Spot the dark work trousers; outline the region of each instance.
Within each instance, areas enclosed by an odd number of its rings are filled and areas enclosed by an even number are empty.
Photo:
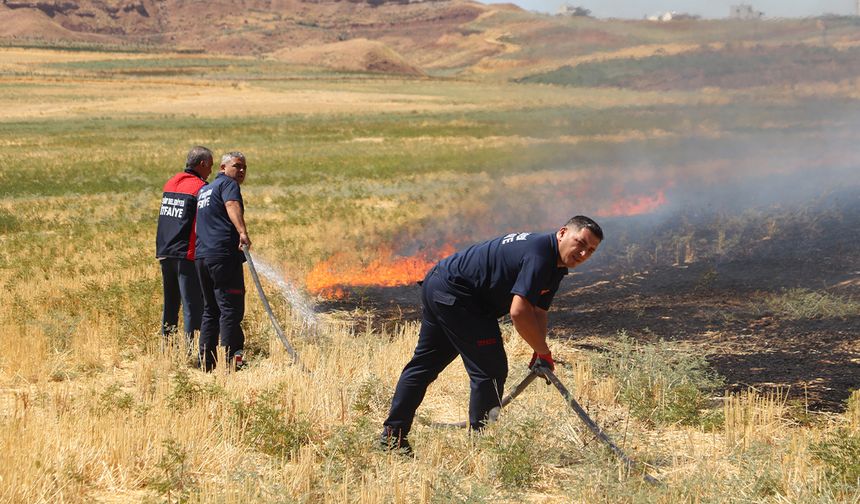
[[[389,415],[384,423],[387,435],[398,438],[405,438],[409,433],[416,410],[422,401],[428,387],[445,367],[460,355],[470,378],[471,388],[469,408],[469,422],[472,429],[482,429],[491,409],[500,406],[508,371],[508,364],[497,320],[491,316],[482,314],[468,295],[454,294],[434,268],[425,278],[422,291],[423,318],[414,355],[403,371],[396,387]]]
[[[176,332],[178,324],[178,313],[181,305],[183,313],[184,330],[187,343],[191,343],[193,339],[193,331],[200,331],[203,308],[203,300],[199,281],[194,261],[174,258],[165,258],[160,260],[163,283],[163,296],[164,300],[161,335],[167,338]]]
[[[219,332],[221,345],[225,347],[227,359],[231,359],[236,352],[243,349],[245,337],[240,324],[244,316],[245,306],[245,290],[242,260],[234,256],[230,258],[199,258],[195,261],[204,301],[202,321],[199,338],[201,365],[206,371],[210,371],[215,367]]]

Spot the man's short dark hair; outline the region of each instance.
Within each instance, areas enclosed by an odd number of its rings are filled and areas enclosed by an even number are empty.
[[[211,150],[202,146],[194,146],[188,153],[186,160],[186,169],[195,169],[201,162],[208,161],[213,161],[213,154]]]
[[[574,228],[574,231],[578,231],[584,228],[589,229],[598,239],[602,241],[604,237],[602,229],[594,220],[585,216],[579,215],[571,218],[569,220],[565,225],[565,227]]]

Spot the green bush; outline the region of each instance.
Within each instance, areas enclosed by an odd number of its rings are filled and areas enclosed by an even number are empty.
[[[162,442],[165,452],[157,465],[158,475],[150,479],[149,485],[165,498],[167,503],[174,502],[181,503],[188,502],[191,492],[195,484],[194,478],[186,469],[187,452],[174,439],[167,439]]]
[[[812,454],[825,465],[825,474],[830,482],[837,487],[847,487],[857,489],[860,485],[860,436],[845,429],[839,429],[829,434],[821,441],[811,447]]]
[[[96,413],[104,414],[116,411],[130,411],[134,404],[133,396],[126,392],[122,391],[119,384],[114,383],[102,392],[99,396],[95,409]]]
[[[493,501],[493,492],[491,488],[477,484],[467,484],[459,477],[441,469],[438,478],[433,484],[433,494],[431,500],[432,504],[483,504]]]
[[[379,433],[376,426],[372,423],[368,417],[360,416],[352,423],[335,430],[327,440],[323,452],[326,459],[326,466],[331,474],[343,475],[349,469],[360,477],[361,473],[366,470],[372,459],[374,443],[368,440],[375,440]]]
[[[247,402],[234,404],[234,412],[239,422],[243,427],[243,439],[257,450],[268,455],[283,458],[311,441],[312,425],[295,412],[287,412],[279,401],[277,391],[268,391]]]
[[[393,394],[391,390],[383,384],[381,380],[373,374],[360,383],[351,406],[353,410],[362,413],[369,413],[386,409]]]
[[[7,211],[0,209],[0,234],[4,234],[16,232],[20,229],[20,225],[18,219],[11,213]]]
[[[655,345],[642,345],[629,338],[623,330],[619,335],[619,342],[613,350],[597,358],[597,370],[616,379],[620,385],[620,401],[630,408],[631,414],[638,419],[655,424],[679,424],[715,427],[720,423],[719,411],[708,411],[709,394],[723,386],[723,379],[711,369],[703,356],[681,348],[677,344],[661,341]]]
[[[482,441],[488,445],[488,449],[493,455],[492,470],[495,477],[505,486],[509,488],[527,488],[538,478],[537,469],[541,464],[540,444],[535,440],[540,430],[540,423],[534,419],[526,419],[523,421],[506,425],[497,424],[486,434]]]
[[[860,303],[855,302],[833,294],[800,288],[784,290],[777,294],[770,294],[763,299],[758,307],[760,312],[769,312],[781,318],[793,320],[823,318],[843,318],[860,315]]]
[[[171,408],[179,410],[185,409],[189,405],[204,398],[208,398],[223,394],[224,390],[215,384],[210,384],[202,385],[191,380],[191,377],[187,370],[182,369],[173,374],[172,378],[173,384],[173,389],[168,397],[168,403]]]

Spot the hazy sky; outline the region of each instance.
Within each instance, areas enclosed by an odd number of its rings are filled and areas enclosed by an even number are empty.
[[[730,6],[745,3],[764,13],[766,17],[800,17],[815,16],[827,13],[840,14],[854,14],[856,10],[857,0],[568,0],[498,0],[514,3],[526,9],[554,13],[560,5],[567,3],[576,6],[582,6],[591,10],[595,17],[616,17],[640,19],[644,16],[670,11],[674,11],[700,15],[707,18],[724,18],[728,16]],[[487,3],[496,3],[492,0],[483,0]]]

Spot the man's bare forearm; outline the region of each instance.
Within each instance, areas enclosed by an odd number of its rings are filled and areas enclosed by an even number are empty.
[[[244,214],[239,201],[226,201],[225,205],[228,215],[240,236],[240,248],[244,245],[250,246],[251,242],[247,235],[247,231],[244,219]]]
[[[247,233],[242,208],[238,201],[227,201],[225,204],[229,218],[239,233]]]
[[[548,354],[550,351],[546,341],[547,329],[547,312],[533,305],[527,300],[521,296],[515,295],[511,308],[511,318],[515,328],[522,338],[539,354]]]

